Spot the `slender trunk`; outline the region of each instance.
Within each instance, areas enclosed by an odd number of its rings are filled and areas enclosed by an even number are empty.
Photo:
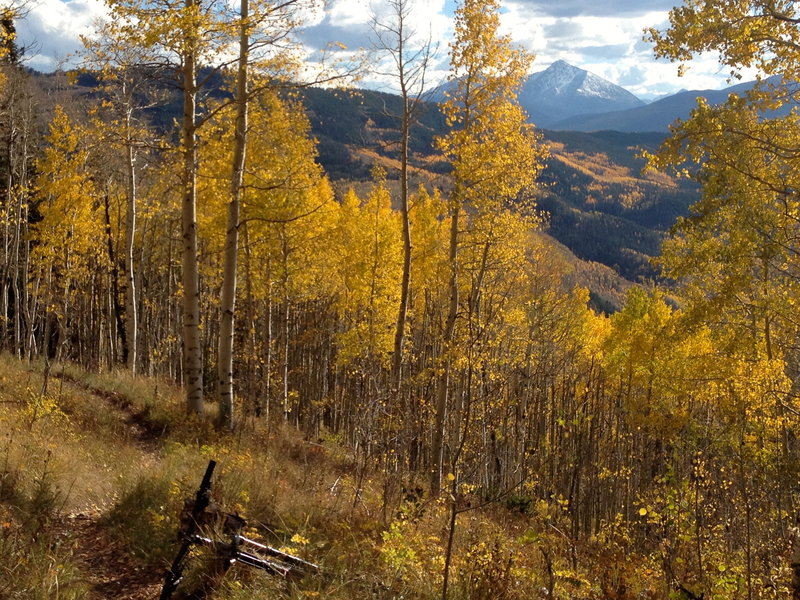
[[[28,223],[29,209],[27,192],[28,176],[29,152],[30,136],[32,131],[33,115],[32,98],[27,99],[28,104],[25,113],[25,124],[21,130],[22,135],[18,154],[21,158],[18,180],[20,187],[16,204],[14,255],[14,268],[13,284],[15,308],[14,314],[15,322],[14,330],[15,342],[15,353],[20,359],[23,355],[23,347],[28,345],[27,352],[35,346],[34,318],[35,312],[34,308],[28,304],[28,283],[30,251],[30,237],[28,233]],[[23,338],[23,327],[26,328],[24,341]]]
[[[288,380],[289,368],[289,352],[290,348],[289,337],[289,318],[290,314],[289,295],[288,252],[289,254],[286,226],[283,225],[281,231],[281,240],[283,268],[282,281],[282,297],[283,303],[281,316],[282,356],[282,363],[281,367],[282,379],[282,389],[281,394],[284,416],[284,421],[288,423],[290,410],[289,401],[289,384]]]
[[[401,157],[400,192],[401,214],[403,229],[403,270],[401,282],[401,294],[396,325],[392,371],[393,385],[398,391],[401,387],[402,375],[403,351],[405,332],[405,326],[409,300],[412,243],[410,229],[408,187],[408,152],[410,121],[410,110],[407,92],[401,79],[401,87],[403,103],[401,147]]]
[[[136,299],[136,291],[134,257],[134,251],[137,213],[137,197],[135,163],[135,151],[133,145],[131,129],[131,111],[126,110],[126,123],[127,135],[126,142],[127,158],[126,165],[128,172],[128,195],[126,227],[126,275],[127,285],[126,289],[125,324],[126,342],[125,347],[127,367],[135,376],[138,354],[138,313]]]
[[[183,168],[183,180],[184,192],[182,214],[182,232],[183,246],[182,269],[183,299],[183,359],[184,385],[186,390],[187,410],[198,415],[203,411],[203,372],[202,349],[200,333],[200,310],[196,202],[196,164],[197,158],[196,129],[196,98],[197,94],[196,71],[196,51],[197,39],[195,30],[186,31],[183,59],[183,119],[182,126],[184,161]],[[185,0],[186,12],[192,14],[196,8],[195,0]]]
[[[114,249],[113,236],[110,218],[110,206],[108,192],[104,193],[104,223],[106,234],[107,249],[109,264],[109,271],[111,303],[110,308],[112,312],[109,321],[109,331],[111,335],[109,339],[112,356],[112,361],[116,361],[116,356],[114,340],[116,336],[113,336],[114,329],[113,325],[115,325],[122,339],[122,344],[123,348],[127,347],[126,330],[123,323],[123,311],[119,300],[120,296],[118,287],[119,275]]]
[[[5,203],[3,210],[4,233],[3,238],[3,259],[2,286],[0,300],[1,305],[0,312],[0,343],[3,349],[7,349],[8,339],[9,297],[10,288],[9,281],[11,270],[11,264],[10,227],[13,201],[14,171],[14,143],[16,135],[15,131],[13,107],[9,107],[9,127],[6,151],[7,166]],[[15,311],[19,311],[19,306],[15,306]]]
[[[256,382],[259,378],[258,367],[258,362],[255,358],[256,354],[256,314],[252,275],[252,261],[248,227],[246,223],[241,224],[243,240],[244,254],[245,293],[247,310],[246,315],[247,332],[245,350],[247,379],[245,388],[249,397],[253,402],[253,409],[256,417],[261,417],[263,410],[262,400]]]
[[[457,484],[454,477],[451,486],[451,493],[450,508],[448,524],[448,533],[447,544],[445,554],[445,563],[443,573],[443,579],[441,600],[447,600],[449,587],[450,573],[453,553],[454,541],[458,513],[458,509],[456,504],[457,490]]]
[[[459,301],[458,278],[458,255],[460,204],[455,190],[451,214],[449,256],[450,270],[449,292],[450,296],[448,314],[443,334],[442,347],[443,365],[438,384],[432,447],[431,495],[438,495],[441,487],[441,482],[443,462],[443,446],[445,422],[450,381],[451,361],[450,353],[454,336]]]
[[[20,257],[20,247],[23,243],[27,244],[27,227],[27,211],[23,205],[24,199],[24,193],[20,192],[15,204],[14,233],[12,248],[13,253],[11,282],[14,301],[14,353],[21,358],[22,340],[22,309],[26,307],[25,296],[27,289],[27,285],[20,285],[21,282],[27,282],[27,259],[30,253],[26,251],[24,257]],[[32,323],[31,312],[29,311],[26,321]],[[20,264],[23,259],[26,264]]]
[[[272,384],[273,342],[273,313],[272,274],[272,261],[268,255],[267,260],[266,271],[267,289],[266,300],[267,304],[265,317],[266,323],[263,375],[264,379],[263,389],[265,390],[265,412],[264,416],[269,426],[271,414]]]
[[[218,354],[219,406],[218,425],[222,428],[233,429],[233,405],[234,399],[233,374],[234,319],[237,278],[237,266],[239,239],[240,201],[246,152],[248,109],[248,67],[249,49],[248,0],[241,0],[239,64],[237,78],[237,111],[233,153],[232,176],[230,184],[230,201],[228,207],[228,214],[221,299],[221,317]]]

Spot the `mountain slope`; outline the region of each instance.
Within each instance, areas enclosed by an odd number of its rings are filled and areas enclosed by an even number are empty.
[[[644,102],[626,90],[596,75],[562,61],[557,61],[545,70],[531,75],[526,81],[518,97],[520,103],[530,116],[534,123],[542,127],[548,127],[557,122],[575,115],[601,113],[628,109],[643,106]]]
[[[696,189],[687,181],[676,181],[664,175],[640,173],[645,161],[637,156],[640,148],[655,150],[665,138],[664,133],[636,134],[612,132],[589,133],[544,131],[545,140],[550,146],[551,156],[540,178],[541,186],[537,202],[546,215],[550,235],[563,244],[581,260],[607,265],[632,282],[657,275],[648,259],[658,254],[664,233],[697,197]],[[390,180],[397,176],[399,120],[388,115],[399,110],[399,97],[361,90],[358,95],[338,94],[325,90],[308,90],[305,97],[312,124],[312,132],[319,141],[320,161],[332,178],[347,186],[358,180],[367,180],[372,164],[384,165]],[[445,124],[437,107],[431,103],[421,117],[422,124],[412,129],[412,187],[424,183],[446,187],[449,167],[434,150],[432,139],[445,132]],[[590,281],[583,282],[593,293],[600,294]]]
[[[637,157],[639,147],[653,151],[664,139],[664,134],[634,134],[613,132],[587,133],[559,131],[543,131],[551,150],[551,157],[541,175],[537,201],[549,226],[548,233],[567,247],[579,260],[606,265],[630,281],[654,277],[656,273],[648,260],[659,253],[659,246],[664,233],[698,196],[696,190],[686,181],[675,181],[665,176],[641,175],[643,160]],[[337,91],[307,87],[302,93],[314,136],[318,141],[319,161],[338,189],[368,184],[372,167],[379,164],[386,169],[390,186],[397,186],[401,101],[398,96],[367,90]],[[421,185],[448,188],[450,166],[436,150],[434,140],[447,131],[446,122],[438,106],[429,102],[421,112],[418,124],[412,129],[411,152],[411,188]],[[606,89],[580,73],[577,78],[567,76],[578,71],[566,66],[560,76],[556,68],[539,82],[568,95]],[[165,90],[163,101],[149,116],[156,127],[173,122],[181,110],[173,91]],[[96,93],[96,82],[83,78],[74,86],[63,90],[76,100]],[[615,292],[613,300],[581,275],[581,283],[602,299],[602,308],[614,307],[620,296]],[[56,83],[43,75],[38,83],[43,87]]]
[[[552,125],[551,129],[571,131],[588,131],[611,130],[626,132],[637,132],[668,131],[670,125],[678,119],[686,119],[696,106],[698,97],[705,97],[710,104],[718,104],[726,101],[730,93],[743,94],[754,86],[754,81],[739,84],[720,90],[701,90],[683,91],[646,105],[599,114],[583,114],[566,117]],[[775,114],[785,114],[790,108],[786,108]]]

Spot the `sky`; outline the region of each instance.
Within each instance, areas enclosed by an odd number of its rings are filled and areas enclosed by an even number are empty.
[[[654,58],[651,45],[643,40],[643,30],[648,27],[666,28],[668,11],[676,0],[501,0],[501,26],[504,33],[536,56],[531,72],[541,71],[557,60],[562,60],[612,81],[646,100],[686,89],[719,89],[727,86],[728,71],[719,66],[714,56],[704,56],[693,60],[686,76],[678,77],[676,64]],[[31,47],[28,65],[40,71],[53,71],[81,47],[79,36],[91,34],[94,21],[105,16],[106,12],[101,0],[34,0],[27,15],[17,28],[21,44]],[[301,38],[310,50],[323,48],[330,42],[341,42],[351,49],[370,47],[375,36],[370,26],[372,14],[380,18],[385,9],[377,0],[328,0],[326,8],[310,18]],[[439,49],[428,80],[437,83],[447,75],[447,45],[453,33],[452,16],[456,0],[413,0],[412,26],[419,39],[431,38]],[[392,91],[392,78],[372,73],[360,85]]]

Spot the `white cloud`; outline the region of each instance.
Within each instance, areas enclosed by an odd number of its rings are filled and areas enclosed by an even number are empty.
[[[78,36],[91,34],[95,22],[108,14],[106,8],[100,0],[73,0],[66,2],[59,0],[38,0],[30,9],[25,18],[17,24],[18,36],[21,44],[31,50],[27,53],[29,65],[39,70],[48,71],[54,70],[64,61],[68,61],[71,55],[83,48]]]
[[[336,0],[327,7],[327,16],[330,24],[337,27],[344,27],[356,25],[364,25],[368,23],[370,11],[369,0]]]
[[[303,41],[315,48],[324,48],[331,42],[341,42],[347,48],[346,53],[358,48],[373,50],[379,45],[374,25],[375,18],[380,23],[391,25],[395,21],[390,6],[380,0],[336,0],[329,7],[323,20],[304,30]],[[407,49],[413,52],[429,41],[434,49],[438,46],[438,52],[426,76],[428,84],[437,84],[447,75],[447,44],[452,34],[452,19],[444,14],[445,0],[411,0],[410,12],[405,24],[406,33],[411,33]],[[376,51],[372,57],[373,69],[364,75],[359,85],[387,91],[396,91],[397,87],[394,69],[387,54]],[[392,45],[391,34],[386,38],[386,44]]]
[[[537,55],[533,70],[537,71],[560,59],[593,72],[623,86],[644,98],[682,89],[711,89],[724,87],[729,73],[720,68],[714,56],[704,56],[692,61],[685,77],[677,78],[677,65],[654,59],[650,44],[642,41],[643,31],[646,27],[665,27],[671,0],[646,0],[636,3],[625,0],[606,0],[601,3],[585,0],[504,0],[501,16],[502,31]],[[24,46],[32,46],[37,54],[28,57],[28,65],[49,72],[82,47],[77,36],[91,33],[94,21],[107,15],[102,0],[38,0],[25,19],[18,24],[19,39]],[[309,49],[309,56],[333,42],[345,43],[350,53],[359,48],[370,48],[374,35],[370,26],[373,14],[379,13],[379,19],[391,18],[386,12],[386,3],[379,0],[332,0],[323,13],[309,14],[309,22],[302,39]],[[453,0],[414,0],[409,25],[416,33],[416,44],[429,37],[439,48],[438,56],[428,75],[429,83],[439,83],[447,74],[447,48],[453,32],[452,12]],[[387,90],[395,89],[391,75],[373,73],[367,76],[362,84]],[[388,73],[392,70],[385,63],[380,70]]]

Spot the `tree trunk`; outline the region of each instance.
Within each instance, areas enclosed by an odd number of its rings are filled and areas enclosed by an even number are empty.
[[[403,269],[401,283],[401,294],[396,325],[392,371],[392,382],[396,390],[400,390],[402,376],[403,351],[405,332],[405,325],[409,300],[412,243],[411,238],[410,227],[408,193],[408,152],[410,121],[410,111],[407,91],[404,86],[404,82],[401,78],[401,88],[403,100],[403,112],[402,117],[400,194],[401,214],[403,229]]]
[[[128,173],[128,195],[126,227],[126,280],[127,280],[125,305],[126,359],[128,369],[135,375],[138,355],[138,313],[136,299],[136,290],[134,260],[134,251],[137,213],[137,197],[135,163],[135,154],[131,131],[131,113],[129,108],[126,112],[126,123],[127,133],[126,144],[127,156],[126,165]]]
[[[116,346],[115,341],[117,336],[113,335],[115,329],[113,325],[116,325],[116,330],[120,333],[123,348],[127,347],[128,341],[126,335],[126,330],[123,323],[123,311],[120,305],[120,296],[118,286],[119,276],[114,247],[113,235],[110,217],[110,205],[108,191],[104,193],[104,223],[106,234],[107,249],[109,264],[109,278],[110,282],[109,289],[111,302],[109,308],[111,312],[108,325],[110,334],[109,341],[112,362],[117,360]]]
[[[183,298],[183,359],[184,385],[186,390],[187,410],[198,415],[203,411],[203,372],[202,349],[200,334],[200,306],[196,206],[196,167],[197,155],[196,132],[196,97],[197,93],[196,72],[196,31],[190,30],[185,33],[183,60],[183,115],[182,130],[184,159],[183,170],[184,192],[182,214],[182,233],[183,245],[182,268]],[[195,8],[195,0],[185,0],[185,10],[190,14]]]
[[[458,277],[458,255],[460,203],[456,196],[453,200],[451,215],[449,255],[450,271],[449,293],[450,291],[449,309],[442,340],[442,354],[443,360],[442,373],[439,379],[438,384],[432,445],[431,492],[432,496],[438,495],[441,487],[441,482],[443,462],[443,444],[447,405],[450,382],[451,359],[450,355],[455,329],[459,300]]]
[[[248,0],[241,0],[239,61],[237,79],[237,111],[234,140],[232,174],[230,185],[230,201],[228,206],[227,225],[221,298],[221,317],[218,352],[219,406],[218,424],[220,428],[233,429],[233,407],[234,399],[233,376],[234,318],[237,281],[237,272],[239,237],[240,201],[246,153],[248,112],[248,87],[249,27],[247,22],[249,14]]]

